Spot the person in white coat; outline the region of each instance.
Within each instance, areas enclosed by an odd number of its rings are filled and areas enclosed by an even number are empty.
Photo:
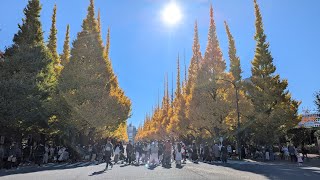
[[[118,162],[121,150],[120,149],[120,143],[119,142],[115,145],[114,150],[114,163],[117,164]]]
[[[48,145],[45,145],[45,153],[43,159],[43,164],[47,164],[48,163],[49,153],[49,149]]]
[[[159,145],[155,142],[152,142],[150,146],[151,155],[150,158],[149,164],[153,165],[157,165],[159,164],[158,155],[158,149],[159,151],[158,146]]]
[[[183,167],[181,166],[182,156],[182,147],[181,143],[178,143],[175,150],[176,158],[175,156],[176,163],[176,167]]]

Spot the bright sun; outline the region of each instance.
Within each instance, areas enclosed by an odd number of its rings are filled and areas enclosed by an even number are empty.
[[[163,20],[166,24],[173,25],[177,24],[182,18],[182,14],[179,7],[176,3],[172,2],[166,6],[162,13],[162,16]]]

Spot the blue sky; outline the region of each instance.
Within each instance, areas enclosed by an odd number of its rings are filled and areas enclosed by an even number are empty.
[[[251,73],[251,61],[254,55],[255,43],[254,38],[254,17],[253,0],[175,0],[180,5],[183,15],[182,21],[177,26],[168,26],[161,20],[161,11],[171,0],[95,0],[96,12],[100,7],[101,13],[103,37],[105,42],[107,28],[111,27],[111,50],[110,55],[114,70],[118,76],[120,85],[132,101],[133,106],[132,117],[129,121],[136,125],[142,124],[145,114],[151,111],[152,106],[156,105],[158,93],[163,94],[164,75],[168,72],[171,85],[172,73],[176,74],[176,59],[178,52],[182,55],[185,50],[187,66],[189,64],[192,53],[193,30],[194,21],[198,20],[201,49],[204,54],[206,44],[209,21],[209,5],[213,3],[218,36],[227,64],[229,64],[227,53],[228,43],[223,21],[227,21],[236,40],[237,49],[243,71],[243,77],[249,77]],[[320,90],[319,73],[320,62],[319,53],[320,31],[319,12],[320,1],[316,0],[305,1],[301,0],[280,0],[274,1],[258,0],[263,17],[264,27],[277,70],[281,77],[289,80],[289,90],[294,98],[301,101],[300,112],[303,108],[316,109],[313,103],[315,91]],[[86,17],[89,0],[41,0],[42,6],[41,18],[44,33],[47,40],[51,24],[51,14],[55,2],[57,6],[58,50],[61,54],[67,24],[70,24],[71,34],[71,40],[75,39],[76,35],[81,29],[82,20]],[[0,50],[4,50],[6,46],[11,46],[13,36],[18,30],[18,25],[23,17],[23,8],[27,5],[27,0],[3,0],[1,4],[0,19]]]

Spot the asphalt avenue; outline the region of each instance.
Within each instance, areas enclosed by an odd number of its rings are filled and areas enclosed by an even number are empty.
[[[320,167],[302,166],[298,166],[295,164],[278,164],[257,162],[237,161],[230,161],[226,164],[216,163],[212,164],[200,163],[196,164],[189,161],[180,168],[176,168],[174,162],[171,168],[166,168],[159,166],[152,168],[142,165],[139,166],[120,164],[115,165],[104,172],[105,162],[97,165],[89,162],[80,162],[71,164],[67,163],[57,164],[50,164],[40,167],[24,167],[7,171],[3,170],[0,171],[0,179],[3,180],[24,180],[28,179],[32,180],[43,179],[47,180],[64,179],[76,180],[89,179],[113,179],[111,180],[118,179],[124,180],[135,179],[150,179],[154,180],[158,179],[162,179],[166,180],[171,179],[233,179],[252,179],[256,180],[265,179],[281,179],[299,180],[304,179],[313,180],[311,179],[320,180]]]

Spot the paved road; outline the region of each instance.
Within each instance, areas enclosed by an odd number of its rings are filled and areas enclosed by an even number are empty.
[[[111,170],[103,171],[105,163],[97,165],[91,165],[90,163],[60,164],[49,164],[44,167],[37,168],[31,167],[20,168],[19,170],[11,170],[6,172],[2,170],[0,172],[0,179],[7,180],[7,179],[22,180],[30,179],[34,180],[41,179],[49,180],[58,179],[69,179],[73,180],[92,179],[119,179],[123,180],[130,179],[162,179],[166,180],[171,179],[219,179],[252,179],[256,180],[263,179],[298,179],[296,180],[306,179],[310,180],[315,179],[320,180],[320,167],[315,167],[303,166],[299,167],[294,164],[285,164],[287,165],[253,162],[240,162],[234,161],[225,165],[218,163],[212,165],[203,163],[195,164],[191,162],[187,162],[181,169],[176,168],[173,163],[172,168],[168,169],[159,166],[153,169],[149,169],[145,166],[133,166],[115,165]]]

